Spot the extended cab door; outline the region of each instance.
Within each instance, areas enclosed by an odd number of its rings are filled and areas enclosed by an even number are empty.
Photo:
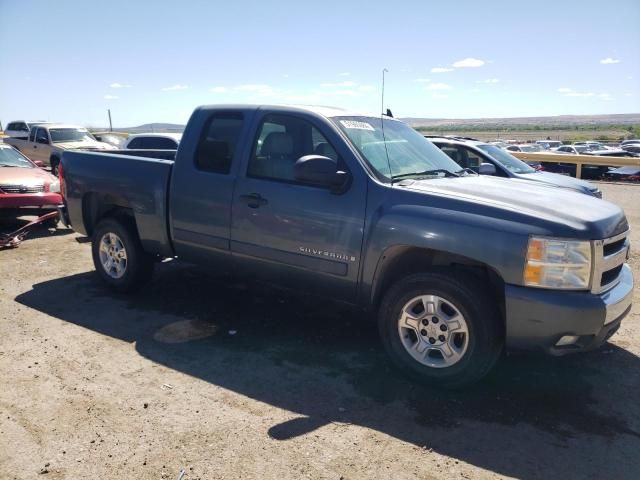
[[[250,143],[243,139],[248,133],[251,111],[200,109],[195,112],[185,131],[185,136],[179,147],[171,178],[169,202],[171,236],[176,254],[183,259],[196,263],[205,262],[214,262],[217,266],[222,267],[221,261],[230,260],[230,236],[232,195],[238,166],[237,158],[241,157],[243,150],[242,146]]]
[[[367,179],[350,150],[335,129],[311,115],[261,111],[258,117],[250,152],[239,174],[233,200],[231,246],[236,266],[245,268],[253,276],[282,285],[347,301],[355,301],[363,235],[366,201]],[[338,170],[349,171],[352,176],[351,185],[341,193],[332,193],[329,189],[298,183],[294,177],[294,164],[299,157],[316,153],[334,159]]]

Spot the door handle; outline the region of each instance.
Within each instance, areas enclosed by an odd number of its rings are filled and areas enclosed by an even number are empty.
[[[258,193],[252,193],[240,195],[240,198],[251,208],[259,208],[260,206],[267,205],[268,201]]]

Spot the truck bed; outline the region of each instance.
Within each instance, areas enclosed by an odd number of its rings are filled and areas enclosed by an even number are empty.
[[[130,151],[113,153],[98,153],[82,151],[65,151],[62,158],[65,200],[69,219],[75,231],[91,236],[95,221],[102,212],[95,209],[116,208],[124,208],[132,211],[143,247],[147,252],[165,256],[172,256],[173,252],[168,233],[168,187],[174,160],[133,156]],[[154,151],[146,151],[144,155],[152,155]]]

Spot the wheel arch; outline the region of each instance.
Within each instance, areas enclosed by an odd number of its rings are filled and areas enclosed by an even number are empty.
[[[133,211],[126,199],[121,198],[109,194],[92,192],[84,195],[82,201],[82,209],[83,223],[88,236],[92,236],[94,230],[99,221],[107,217],[125,219],[132,221],[137,231],[137,226],[135,222],[135,216]]]
[[[453,274],[461,277],[470,275],[487,285],[488,290],[496,302],[503,321],[505,316],[505,310],[504,281],[499,272],[486,263],[455,253],[427,248],[402,245],[388,247],[380,257],[373,279],[370,297],[368,301],[368,307],[376,310],[382,298],[389,288],[398,280],[409,275],[436,269],[449,271]]]

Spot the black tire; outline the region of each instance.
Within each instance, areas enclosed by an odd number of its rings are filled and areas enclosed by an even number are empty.
[[[442,270],[408,276],[398,281],[387,291],[381,303],[378,320],[380,334],[385,348],[395,364],[404,371],[428,383],[449,388],[458,388],[470,385],[479,381],[492,369],[504,348],[504,331],[499,312],[492,295],[482,284],[471,275],[457,275]],[[466,350],[457,363],[440,368],[424,365],[410,355],[403,344],[398,328],[398,324],[403,307],[412,299],[421,295],[437,295],[454,305],[463,316],[468,328],[468,341]]]
[[[60,161],[61,160],[57,157],[50,157],[51,174],[57,177],[58,175],[58,169]]]
[[[143,250],[134,221],[125,217],[120,218],[107,218],[100,221],[93,232],[92,239],[92,255],[95,268],[98,274],[105,283],[114,290],[121,292],[132,292],[138,290],[150,280],[154,269],[154,258]],[[105,270],[100,258],[100,243],[103,237],[109,233],[115,234],[121,241],[125,249],[127,260],[121,277],[115,278]]]

